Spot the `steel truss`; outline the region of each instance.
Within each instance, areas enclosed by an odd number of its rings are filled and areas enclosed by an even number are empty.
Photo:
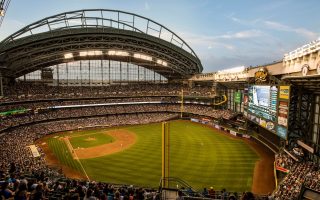
[[[298,86],[291,86],[290,99],[289,115],[288,124],[288,136],[289,144],[295,144],[297,139],[302,139],[305,141],[312,141],[312,128],[314,112],[315,101],[314,94],[306,90],[302,87]]]
[[[155,71],[169,79],[181,78],[185,78],[202,71],[202,66],[200,60],[191,48],[178,36],[170,30],[158,23],[144,17],[130,13],[113,10],[94,9],[68,12],[46,18],[29,25],[18,31],[7,38],[0,43],[0,59],[7,70],[6,75],[15,78],[33,71],[49,66],[81,59],[110,59],[120,61],[128,61]],[[132,57],[109,56],[105,53],[109,50],[119,50],[128,52],[132,54],[139,53],[153,57],[152,61],[143,60]],[[79,52],[85,50],[99,50],[103,51],[103,55],[94,57],[84,58],[79,56]],[[66,60],[63,55],[67,53],[74,53],[72,60]],[[158,59],[165,61],[169,65],[163,66],[157,62]]]

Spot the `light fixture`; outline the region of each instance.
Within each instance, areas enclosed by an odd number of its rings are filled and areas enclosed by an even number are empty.
[[[4,16],[5,15],[5,11],[1,6],[0,11],[0,16]]]
[[[73,54],[71,53],[66,53],[65,55],[64,53],[64,58],[67,59],[73,58]]]
[[[142,59],[145,60],[152,61],[152,57],[142,54],[136,53],[134,54],[134,58]]]
[[[129,53],[124,51],[119,51],[112,50],[108,51],[107,55],[108,53],[108,55],[121,56],[129,56]]]
[[[164,65],[162,66],[167,66],[167,62],[166,62],[162,60],[158,59],[157,62],[157,64]]]

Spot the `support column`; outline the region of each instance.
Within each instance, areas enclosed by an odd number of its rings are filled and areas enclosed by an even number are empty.
[[[138,64],[138,82],[140,82],[140,66]]]
[[[129,62],[127,62],[127,79],[126,81],[128,84],[129,80]]]
[[[88,63],[89,65],[89,86],[91,86],[91,61],[90,59]]]
[[[66,66],[66,67],[67,81],[66,79],[67,83],[66,85],[69,86],[69,73],[68,68],[68,64],[67,62],[65,66]]]
[[[0,71],[0,96],[4,96],[3,85],[3,80],[2,82],[3,76],[2,78],[2,74]]]
[[[82,62],[80,59],[80,87],[82,87]],[[81,88],[81,90],[82,90],[82,89]]]
[[[120,86],[122,83],[122,62],[120,60]]]
[[[101,66],[101,72],[102,84],[101,84],[103,87],[104,83],[103,70],[103,61],[101,58],[100,62]]]
[[[110,75],[110,66],[111,64],[109,59],[108,71],[108,75],[109,81],[108,79],[109,83],[110,84],[111,84]]]
[[[57,86],[59,86],[59,65],[56,65],[56,70],[57,72],[56,76],[57,74]]]

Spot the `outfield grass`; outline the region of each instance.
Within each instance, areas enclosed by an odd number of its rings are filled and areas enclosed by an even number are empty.
[[[253,172],[255,163],[259,158],[255,152],[243,141],[229,137],[223,134],[217,133],[212,129],[199,124],[183,121],[175,121],[171,123],[170,148],[170,176],[174,177],[178,177],[186,181],[196,189],[213,186],[217,190],[224,188],[230,191],[237,191],[239,192],[251,190]],[[110,155],[97,158],[87,159],[80,160],[90,178],[96,180],[114,183],[131,184],[145,186],[157,187],[161,176],[161,124],[154,124],[133,126],[123,128],[135,133],[137,137],[136,143],[129,149]],[[81,171],[76,161],[73,162],[69,154],[59,153],[59,149],[52,150],[62,162],[75,169]],[[65,150],[66,147],[55,147]],[[50,148],[55,148],[51,143]],[[59,140],[51,138],[50,140]],[[76,132],[72,134],[80,134]],[[102,131],[101,129],[96,131]]]
[[[107,134],[105,133],[108,131],[102,131],[102,132],[87,134],[76,136],[69,138],[69,140],[74,149],[75,148],[85,148],[92,147],[104,144],[111,143],[114,141],[114,138]]]

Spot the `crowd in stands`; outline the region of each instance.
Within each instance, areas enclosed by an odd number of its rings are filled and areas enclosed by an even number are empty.
[[[5,116],[1,117],[0,131],[8,128],[30,123],[50,120],[86,117],[98,116],[107,115],[117,114],[134,113],[157,112],[174,112],[179,113],[181,110],[181,104],[172,104],[158,103],[156,104],[135,104],[123,105],[101,106],[79,107],[71,108],[49,109],[43,109],[35,111],[30,111],[23,114]],[[235,115],[232,111],[224,110],[214,110],[211,106],[192,104],[185,104],[184,107],[184,112],[189,113],[216,118],[217,119],[222,118],[229,119]]]
[[[203,197],[212,199],[233,200],[269,200],[267,195],[255,195],[251,192],[245,192],[238,194],[240,193],[234,192],[230,192],[225,189],[219,190],[220,191],[215,191],[213,187],[210,187],[210,189],[204,188],[202,192]]]
[[[132,187],[121,187],[115,188],[111,185],[92,182],[63,181],[57,181],[64,177],[59,171],[48,168],[45,162],[44,155],[40,147],[37,147],[41,157],[33,157],[28,146],[34,144],[34,141],[50,133],[93,126],[109,126],[133,124],[142,124],[167,120],[177,117],[177,114],[157,113],[142,113],[138,114],[113,115],[106,117],[101,117],[86,119],[78,119],[59,121],[55,122],[41,123],[18,127],[5,132],[0,135],[0,143],[1,147],[0,156],[0,178],[1,194],[9,197],[14,196],[14,199],[44,199],[50,196],[55,196],[60,200],[63,195],[65,199],[77,199],[86,197],[88,199],[106,199],[110,196],[115,197],[125,196],[126,199],[132,198],[137,199],[155,199],[157,194],[154,190],[136,189]]]
[[[215,94],[211,87],[205,86],[190,88],[189,86],[180,84],[140,84],[118,85],[112,85],[103,87],[75,86],[70,87],[60,86],[50,86],[43,84],[38,83],[38,84],[22,82],[18,82],[13,85],[4,88],[5,98],[0,99],[0,102],[15,101],[28,100],[49,99],[66,98],[70,98],[99,97],[122,96],[130,96],[167,95],[171,95],[180,96],[182,89],[185,96],[212,96]]]
[[[112,98],[112,97],[103,98],[75,99],[51,99],[40,101],[26,101],[10,102],[0,103],[0,112],[4,112],[12,110],[23,109],[28,109],[35,110],[40,108],[44,108],[56,106],[74,105],[97,104],[117,103],[134,102],[154,102],[158,101],[163,102],[173,102],[171,103],[177,102],[182,98],[178,97],[174,97],[176,96],[170,97],[154,96],[152,97],[126,97],[122,98],[116,97]]]
[[[18,83],[13,86],[5,88],[5,98],[0,99],[0,112],[23,108],[31,109],[23,114],[4,116],[0,117],[0,143],[1,147],[0,156],[0,182],[1,194],[5,197],[14,197],[14,199],[78,199],[93,200],[98,199],[107,200],[141,200],[150,199],[155,200],[160,199],[159,193],[153,189],[139,188],[123,185],[115,185],[90,181],[82,181],[67,179],[60,170],[49,168],[46,164],[43,151],[38,145],[37,148],[41,156],[34,158],[28,146],[34,144],[34,141],[48,134],[68,130],[80,129],[85,127],[110,126],[141,124],[170,120],[178,117],[181,109],[179,102],[182,88],[185,96],[200,96],[209,97],[215,94],[211,87],[207,86],[192,88],[178,84],[120,85],[104,87],[53,87],[40,84],[35,85],[30,83]],[[218,119],[230,119],[237,115],[229,110],[215,110],[210,105],[189,103],[184,105],[183,112]],[[214,192],[210,189],[203,195],[208,198],[223,199],[266,199],[256,197],[249,192],[240,195],[224,190]],[[132,102],[154,102],[156,101],[163,102],[154,104],[137,104],[81,107],[53,109],[48,107],[56,106]],[[312,178],[305,178],[305,182],[313,188],[319,188],[320,174],[309,169],[310,174],[305,177],[318,176],[318,182],[314,182]],[[275,194],[275,199],[284,194],[291,198],[295,192],[287,193],[281,189],[288,188],[290,182],[284,180],[279,190]],[[299,168],[292,167],[292,170],[298,172],[303,169],[312,167],[308,164]],[[101,99],[91,99],[96,97]],[[25,101],[36,100],[31,102]]]
[[[274,194],[274,200],[294,200],[298,198],[302,185],[306,187],[320,192],[320,172],[319,167],[313,162],[303,160],[299,161],[296,161],[285,152],[282,152],[276,155],[276,165],[283,167],[289,170],[289,172],[282,181],[279,185],[278,188]]]

